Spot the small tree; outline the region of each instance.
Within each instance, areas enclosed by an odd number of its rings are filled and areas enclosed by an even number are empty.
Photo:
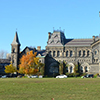
[[[5,73],[9,73],[14,74],[12,73],[17,72],[17,70],[15,66],[12,65],[14,64],[10,64],[6,66],[5,67]]]
[[[40,62],[39,63],[39,72],[36,74],[40,75],[44,75],[44,68],[45,64]]]
[[[63,74],[63,62],[59,62],[59,73],[60,75]]]
[[[74,70],[74,74],[75,76],[79,75],[79,65],[77,64],[75,64]]]

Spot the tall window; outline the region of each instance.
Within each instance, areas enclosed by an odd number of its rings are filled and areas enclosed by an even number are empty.
[[[85,57],[85,50],[83,50],[83,57]]]
[[[89,56],[89,52],[90,53],[88,49],[87,54],[87,56]]]
[[[66,72],[68,72],[68,67],[66,67]]]
[[[55,57],[55,51],[53,51],[53,57]]]
[[[88,72],[87,67],[86,65],[85,70],[85,72]]]
[[[66,51],[66,57],[68,57],[68,51]]]
[[[49,55],[51,56],[51,51],[49,51]]]
[[[83,67],[81,67],[81,72],[83,72]]]
[[[15,48],[13,48],[13,53],[15,53]]]
[[[95,52],[95,56],[97,53],[97,49]]]
[[[70,73],[72,73],[72,65],[70,68]]]
[[[70,53],[70,57],[74,56],[73,55],[71,50]]]
[[[81,49],[79,52],[79,57],[81,57]]]
[[[57,51],[57,57],[61,56],[60,55],[60,51]]]

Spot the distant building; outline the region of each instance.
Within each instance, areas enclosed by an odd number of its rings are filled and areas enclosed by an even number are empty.
[[[13,41],[11,45],[11,61],[16,68],[18,68],[19,60],[23,54],[25,54],[29,51],[37,52],[37,57],[39,57],[41,62],[44,63],[45,63],[45,75],[49,76],[53,76],[54,74],[58,74],[59,72],[59,61],[62,62],[64,61],[65,62],[69,65],[68,66],[66,69],[64,69],[65,74],[66,72],[70,73],[74,73],[74,70],[75,64],[78,64],[80,69],[81,73],[92,73],[94,74],[99,73],[100,75],[100,36],[93,36],[92,38],[88,39],[69,39],[65,37],[64,32],[58,30],[51,33],[50,31],[48,34],[48,39],[46,47],[46,50],[41,50],[41,46],[38,46],[36,50],[36,48],[27,47],[26,46],[24,50],[20,52],[20,45],[21,45],[19,41],[17,31],[16,33]]]
[[[0,59],[0,75],[2,75],[6,74],[4,70],[5,70],[5,66],[10,64],[10,59]]]
[[[19,60],[22,56],[23,55],[30,51],[32,51],[34,52],[32,53],[37,52],[37,57],[41,58],[40,59],[40,62],[44,63],[44,59],[45,55],[46,51],[45,53],[46,50],[41,50],[41,46],[38,46],[36,50],[36,48],[27,47],[26,46],[24,50],[20,52],[20,45],[21,45],[19,41],[17,31],[14,38],[14,39],[11,45],[11,49],[12,47],[11,52],[11,61],[13,65],[17,68],[18,68],[19,62]]]

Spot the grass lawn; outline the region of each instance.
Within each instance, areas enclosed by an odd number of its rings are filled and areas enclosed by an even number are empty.
[[[100,79],[98,78],[87,78],[83,79],[79,78],[69,78],[65,79],[47,78],[38,79],[24,78],[6,78],[4,79],[0,79],[0,100],[52,100],[53,97],[54,99],[55,100],[100,100]]]

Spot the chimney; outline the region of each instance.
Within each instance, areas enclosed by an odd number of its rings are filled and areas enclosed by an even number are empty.
[[[48,32],[48,39],[52,38],[51,37],[51,32]]]
[[[37,50],[40,51],[41,51],[41,46],[37,46]]]
[[[93,42],[95,42],[95,36],[93,36]]]

